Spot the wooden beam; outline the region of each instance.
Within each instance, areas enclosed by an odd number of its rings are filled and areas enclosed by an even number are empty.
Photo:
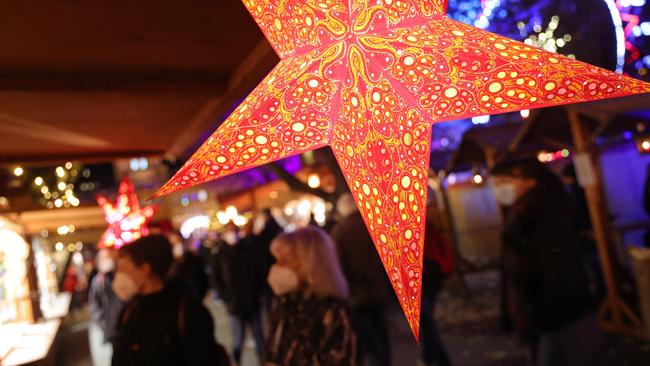
[[[189,156],[193,151],[188,151],[194,146],[202,134],[209,135],[223,119],[225,113],[232,109],[235,103],[250,93],[277,63],[279,59],[275,52],[265,39],[261,39],[248,56],[242,61],[229,80],[227,88],[223,95],[219,94],[205,103],[203,107],[199,110],[186,130],[166,152],[165,156],[170,159],[183,159]]]
[[[538,118],[542,111],[540,108],[535,110],[530,110],[530,114],[524,121],[521,127],[517,133],[508,146],[508,153],[512,153],[519,149],[521,145],[526,138],[530,131],[534,127],[537,118]]]
[[[19,164],[28,166],[31,165],[56,164],[71,161],[76,161],[87,164],[109,162],[118,159],[137,157],[155,157],[162,156],[165,151],[159,150],[142,150],[112,151],[107,151],[90,153],[84,152],[60,152],[44,155],[4,155],[0,154],[0,164]]]
[[[604,208],[604,200],[600,186],[600,176],[596,173],[596,182],[584,187],[591,221],[597,246],[598,254],[607,290],[607,295],[598,313],[599,321],[604,329],[622,333],[637,335],[636,331],[630,330],[641,328],[641,321],[620,296],[615,278],[614,270],[608,243],[608,236],[605,228],[607,226]],[[576,152],[588,154],[588,136],[584,130],[576,110],[567,109]],[[591,158],[589,163],[593,165]]]
[[[140,72],[131,72],[124,74],[62,74],[58,72],[17,72],[3,70],[0,76],[0,91],[12,91],[35,92],[49,91],[56,92],[110,92],[133,93],[170,93],[219,95],[225,92],[227,87],[227,78],[223,75],[216,75],[208,73],[188,73],[171,70],[161,70],[153,73],[144,71]]]

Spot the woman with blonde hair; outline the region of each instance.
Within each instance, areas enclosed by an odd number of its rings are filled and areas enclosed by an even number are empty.
[[[272,324],[267,343],[265,358],[265,365],[357,365],[357,341],[350,322],[349,313],[345,303],[348,296],[348,287],[338,261],[334,245],[327,233],[317,227],[308,227],[294,232],[281,234],[271,243],[271,252],[276,260],[269,273],[268,282],[278,299],[277,307],[272,317]]]

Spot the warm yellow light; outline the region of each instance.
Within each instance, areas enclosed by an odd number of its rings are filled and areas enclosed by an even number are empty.
[[[18,176],[22,176],[24,172],[24,169],[21,167],[19,166],[15,168],[13,172],[14,172],[14,175]]]
[[[59,178],[63,178],[65,175],[65,170],[61,167],[57,167],[56,170],[56,174]]]
[[[54,203],[55,207],[59,208],[63,205],[63,201],[59,198],[60,199],[56,199]]]
[[[34,182],[37,186],[41,186],[43,183],[43,178],[39,176],[35,178]]]
[[[648,140],[644,141],[643,141],[641,145],[644,150],[646,150],[650,149],[650,141],[646,141]]]
[[[57,228],[57,233],[60,235],[67,235],[70,231],[68,226],[67,226],[64,225]]]
[[[542,162],[546,162],[546,152],[543,151],[537,154],[539,155],[537,156],[538,160],[538,161]]]
[[[45,194],[49,192],[49,190],[47,186],[43,186],[41,189],[41,193]]]
[[[233,223],[238,226],[245,226],[248,221],[246,217],[242,215],[238,215],[233,219]]]
[[[77,207],[80,203],[79,199],[74,196],[70,196],[69,198],[68,196],[68,202],[74,206]]]
[[[63,182],[59,182],[57,186],[60,191],[64,191],[66,188],[67,187],[65,183]]]
[[[238,212],[236,207],[231,205],[232,206],[228,206],[225,211],[226,214],[230,220],[234,220],[238,215]]]
[[[72,167],[72,163],[70,162],[66,162],[65,167],[67,169],[71,169]]]
[[[218,212],[217,213],[217,219],[221,225],[225,225],[230,221],[230,217],[225,212],[221,211],[220,211]]]
[[[312,174],[308,176],[308,183],[309,187],[313,188],[317,188],[319,187],[321,183],[319,175],[315,173]]]
[[[483,181],[483,177],[479,174],[475,174],[473,177],[473,182],[476,184],[481,184]]]

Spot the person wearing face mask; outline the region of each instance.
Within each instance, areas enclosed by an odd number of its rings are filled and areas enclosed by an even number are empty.
[[[245,339],[246,329],[250,327],[255,343],[258,357],[261,358],[264,345],[264,336],[262,327],[260,299],[264,286],[261,274],[263,270],[259,258],[259,251],[254,238],[251,234],[252,224],[247,225],[242,232],[241,238],[239,228],[231,222],[225,228],[216,258],[215,268],[213,272],[217,292],[225,304],[230,317],[232,340],[232,353],[235,361],[238,365],[242,356],[242,349]]]
[[[584,269],[582,265],[577,232],[574,223],[575,212],[560,180],[547,166],[532,158],[501,163],[492,170],[492,190],[496,201],[506,209],[502,233],[502,264],[504,272],[503,285],[507,293],[505,306],[519,335],[530,345],[537,366],[564,366],[599,365],[600,358],[597,351],[602,341],[601,334],[598,329]]]
[[[113,349],[112,344],[117,337],[117,327],[119,316],[124,304],[116,295],[111,286],[115,275],[115,264],[116,250],[112,248],[103,248],[98,253],[96,257],[96,267],[97,273],[93,278],[90,285],[89,294],[89,298],[91,313],[91,321],[89,327],[89,343],[93,365],[98,366],[110,366]]]
[[[120,248],[117,263],[117,269],[112,286],[117,296],[126,303],[119,319],[118,336],[114,343],[112,366],[141,366],[148,365],[165,366],[228,365],[228,358],[223,348],[215,342],[213,321],[208,311],[195,297],[180,278],[170,279],[168,275],[173,262],[172,246],[167,238],[161,235],[151,235],[134,241]]]
[[[316,227],[308,227],[294,232],[281,234],[271,243],[271,251],[276,260],[269,273],[268,283],[278,298],[278,303],[273,315],[265,355],[265,366],[314,365],[358,365],[357,338],[352,327],[348,308],[345,303],[348,297],[348,286],[337,259],[335,247],[330,237],[322,230]]]

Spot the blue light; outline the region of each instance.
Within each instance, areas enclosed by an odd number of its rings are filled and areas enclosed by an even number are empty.
[[[627,140],[629,140],[633,138],[633,136],[632,132],[628,131],[624,131],[626,132],[623,132],[623,138]]]
[[[483,124],[487,124],[490,120],[490,116],[488,115],[483,115],[485,116],[480,116],[472,117],[471,119],[473,124],[478,125]]]
[[[604,0],[607,6],[614,24],[616,37],[616,42],[617,62],[615,71],[618,73],[622,73],[625,62],[625,36],[620,12],[619,11],[614,0]]]

